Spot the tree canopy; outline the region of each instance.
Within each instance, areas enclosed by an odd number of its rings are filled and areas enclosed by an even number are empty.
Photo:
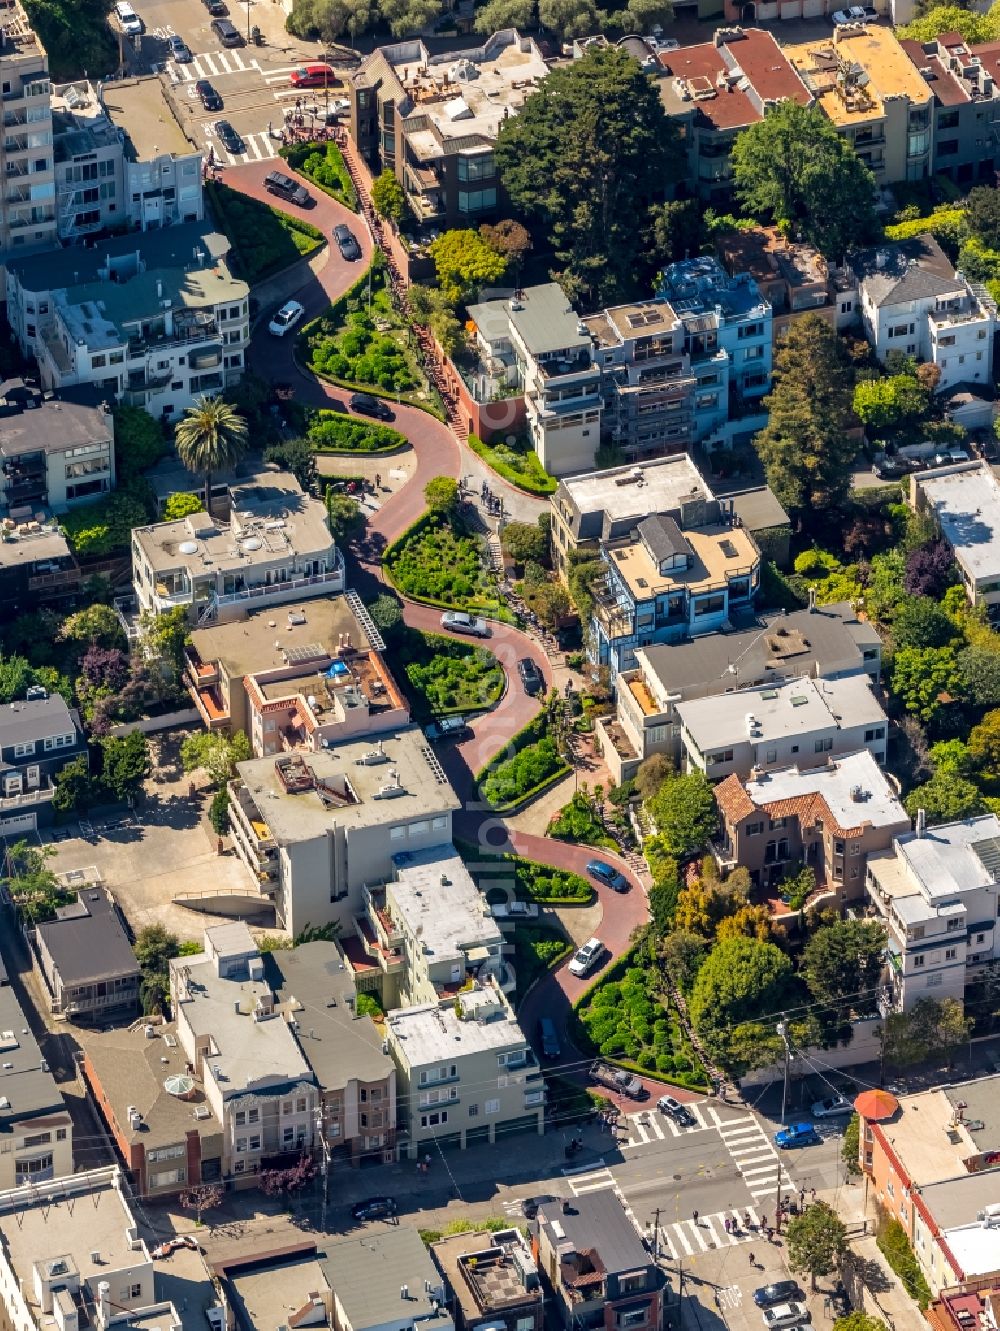
[[[870,171],[818,106],[804,107],[789,99],[778,102],[762,119],[742,131],[735,140],[731,156],[734,186],[746,212],[757,218],[770,220],[812,243],[828,257],[840,259],[848,248],[876,238],[879,230],[874,210],[875,181]]]
[[[701,771],[669,776],[646,804],[646,810],[655,822],[658,836],[668,854],[683,858],[701,849],[714,831],[717,824],[717,813],[711,784]]]
[[[182,742],[180,751],[183,769],[187,773],[202,769],[208,774],[211,784],[218,789],[235,775],[237,763],[252,758],[252,748],[244,731],[237,731],[230,737],[217,732],[199,731],[190,735]]]
[[[445,298],[453,305],[463,303],[482,288],[500,282],[506,272],[508,260],[491,246],[478,231],[471,229],[453,229],[441,233],[427,249],[434,262],[438,284]]]
[[[817,1278],[834,1271],[838,1258],[846,1251],[847,1237],[845,1225],[825,1201],[817,1201],[789,1221],[787,1235],[789,1264],[792,1270],[810,1276],[812,1290],[817,1288]]]
[[[852,1009],[870,1009],[882,968],[886,934],[880,922],[865,920],[840,920],[815,930],[802,955],[801,972],[812,995],[842,1016]]]
[[[972,1020],[964,1015],[962,1002],[952,998],[939,999],[920,998],[913,1007],[902,1013],[891,1013],[886,1019],[884,1031],[884,1054],[888,1063],[901,1067],[909,1066],[944,1056],[950,1061],[955,1052],[968,1038]]]
[[[769,1062],[774,1053],[776,1016],[789,993],[793,975],[792,961],[776,945],[744,936],[718,941],[699,969],[692,990],[689,1007],[692,1023],[710,1053],[724,1068],[736,1073],[759,1062]]]
[[[894,433],[927,414],[930,403],[930,393],[914,375],[904,373],[877,379],[862,379],[854,386],[853,409],[869,431]]]
[[[540,225],[554,250],[559,271],[555,274],[570,297],[588,304],[613,304],[635,290],[654,272],[653,226],[655,206],[663,202],[665,185],[680,158],[676,128],[666,115],[656,86],[635,60],[620,49],[594,47],[581,59],[553,69],[517,115],[502,122],[494,151],[509,197],[526,220]]]
[[[1000,6],[995,2],[985,14],[957,5],[937,5],[909,23],[897,29],[897,36],[924,42],[932,41],[943,33],[957,31],[969,43],[978,44],[993,41],[1000,37]]]

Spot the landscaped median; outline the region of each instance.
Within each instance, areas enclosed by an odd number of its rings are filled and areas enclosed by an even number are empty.
[[[319,189],[353,211],[357,211],[358,201],[355,189],[341,151],[335,143],[310,142],[303,144],[286,145],[279,150],[279,155],[295,170],[305,177]]]
[[[486,570],[484,541],[478,534],[465,531],[458,520],[426,512],[386,550],[383,557],[383,570],[386,577],[400,593],[415,601],[447,610],[463,611],[513,623],[515,618],[497,596],[494,582]]]
[[[573,1042],[584,1054],[601,1057],[638,1074],[692,1090],[705,1091],[709,1089],[704,1068],[680,1027],[676,1014],[662,997],[653,992],[650,983],[651,958],[640,965],[639,949],[633,948],[622,956],[595,981],[574,1005],[570,1032]]]
[[[482,798],[489,803],[496,814],[509,814],[520,809],[571,770],[560,754],[554,740],[548,735],[548,714],[544,711],[510,739],[507,745],[476,774],[476,783]]]
[[[411,694],[416,717],[420,720],[485,710],[494,706],[502,695],[505,684],[504,671],[495,657],[486,648],[440,635],[423,633],[407,627],[393,647],[393,665],[401,665]]]
[[[472,878],[484,892],[490,905],[508,900],[510,891],[514,892],[515,899],[544,905],[561,906],[590,904],[595,894],[592,885],[579,874],[547,865],[512,853],[495,853],[455,837],[455,844]]]
[[[469,434],[468,439],[469,447],[496,473],[511,484],[533,495],[546,496],[555,493],[558,482],[545,471],[537,455],[525,440],[512,446],[504,444],[487,444],[475,434]]]
[[[317,453],[336,455],[375,455],[392,453],[408,446],[408,440],[401,432],[385,425],[359,419],[321,407],[310,417],[305,436]]]
[[[323,232],[309,223],[284,213],[219,182],[207,181],[204,187],[217,222],[230,241],[240,277],[252,286],[318,251],[326,242]]]

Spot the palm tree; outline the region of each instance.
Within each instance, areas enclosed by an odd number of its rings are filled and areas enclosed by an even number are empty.
[[[248,441],[247,423],[234,407],[220,397],[210,398],[202,395],[187,411],[176,427],[175,440],[178,455],[183,465],[192,472],[203,474],[205,478],[205,511],[211,514],[211,472],[234,467],[246,450]]]

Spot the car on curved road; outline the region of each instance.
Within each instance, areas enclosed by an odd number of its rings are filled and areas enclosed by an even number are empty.
[[[783,1149],[819,1144],[821,1139],[814,1125],[807,1122],[799,1122],[777,1132],[774,1139],[776,1147]]]
[[[756,1306],[763,1309],[787,1302],[805,1302],[805,1297],[797,1282],[789,1279],[781,1281],[756,1289],[753,1294],[753,1299]]]
[[[461,612],[445,612],[441,617],[441,627],[452,632],[484,638],[491,637],[491,629],[484,619]]]
[[[586,870],[589,875],[612,890],[618,893],[626,893],[629,889],[629,883],[626,877],[606,862],[595,859],[586,863]]]
[[[394,414],[388,404],[373,395],[365,393],[355,393],[350,397],[348,405],[351,411],[379,419],[390,421],[394,419]]]
[[[298,323],[304,314],[304,307],[298,302],[294,300],[289,300],[273,315],[268,325],[268,330],[273,336],[282,337]]]
[[[583,977],[595,966],[605,951],[605,947],[598,938],[593,937],[580,947],[569,962],[568,969],[571,974],[578,977]]]
[[[362,251],[354,234],[346,224],[340,223],[333,227],[333,236],[342,257],[345,261],[355,261],[361,257]]]
[[[525,692],[532,696],[538,693],[544,686],[544,678],[536,662],[528,656],[518,661],[517,669]]]
[[[471,732],[468,722],[464,716],[452,716],[442,718],[427,725],[424,730],[425,738],[431,741],[440,741],[453,739],[466,738]]]

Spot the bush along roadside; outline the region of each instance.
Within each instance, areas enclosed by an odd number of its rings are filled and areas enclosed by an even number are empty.
[[[251,285],[290,267],[299,260],[311,256],[326,243],[326,238],[320,230],[311,224],[242,194],[219,182],[207,181],[205,187],[211,207],[218,224],[230,241],[241,276]]]
[[[556,905],[587,905],[594,899],[595,893],[591,884],[578,874],[549,866],[513,853],[493,854],[456,837],[455,844],[470,874],[486,893],[488,901],[492,889],[498,901],[508,899],[508,887],[512,887],[517,900]]]
[[[400,593],[417,602],[447,610],[460,610],[510,623],[516,622],[515,617],[498,598],[490,594],[495,589],[483,572],[481,538],[474,534],[460,531],[454,525],[434,514],[424,513],[384,552],[382,564],[385,577]]]
[[[533,495],[546,496],[555,493],[558,482],[545,471],[536,453],[528,444],[513,447],[503,444],[488,444],[473,433],[468,438],[469,447],[496,473],[511,484]]]
[[[320,408],[311,416],[305,435],[316,452],[337,455],[363,455],[386,454],[398,451],[408,445],[407,437],[399,431],[378,423],[359,420],[331,410]]]
[[[482,797],[498,814],[509,813],[522,807],[571,770],[559,753],[554,740],[548,735],[548,714],[544,712],[514,735],[507,746],[476,774],[476,783]]]
[[[312,142],[303,144],[286,145],[279,150],[279,154],[290,166],[308,179],[315,186],[353,211],[357,211],[358,201],[356,191],[339,147],[333,142]]]

